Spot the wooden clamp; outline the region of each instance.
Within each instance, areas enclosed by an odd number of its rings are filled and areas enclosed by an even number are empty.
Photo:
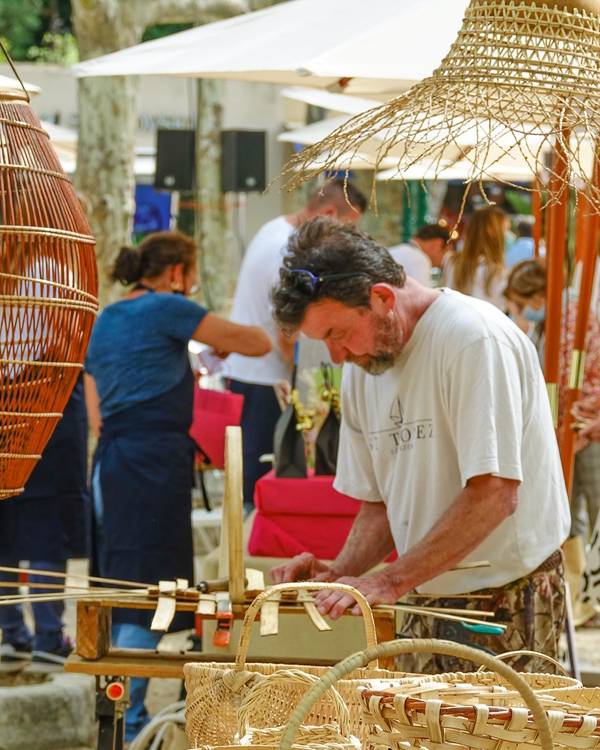
[[[150,629],[153,631],[167,631],[175,615],[176,609],[176,593],[179,582],[173,581],[159,581],[159,596],[155,612]]]
[[[298,599],[303,605],[307,615],[318,630],[322,632],[331,630],[331,627],[324,618],[319,611],[310,592],[301,589],[298,593]]]
[[[276,593],[263,603],[260,612],[260,636],[266,636],[278,634],[279,616],[279,606],[281,599],[281,593]]]
[[[229,646],[231,639],[231,631],[233,620],[233,614],[232,605],[229,592],[216,592],[215,596],[216,602],[216,628],[213,637],[213,645],[216,647],[225,647]]]

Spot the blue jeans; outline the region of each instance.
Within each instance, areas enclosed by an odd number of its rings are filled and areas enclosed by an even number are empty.
[[[273,439],[274,429],[281,412],[273,386],[253,384],[231,379],[228,384],[231,391],[244,396],[244,401],[241,420],[243,451],[243,485],[244,507],[247,512],[252,511],[254,507],[254,488],[257,481],[271,469],[271,464],[259,462],[260,455],[273,453]]]
[[[126,717],[125,738],[128,743],[139,733],[148,722],[149,718],[144,703],[148,685],[148,679],[142,678],[132,678],[130,682],[130,699],[131,707],[127,710]],[[153,632],[138,625],[126,623],[112,625],[112,645],[121,648],[138,648],[155,649],[160,639],[162,634]]]
[[[13,645],[17,650],[32,650],[50,652],[58,652],[63,644],[63,628],[62,617],[64,609],[63,601],[41,603],[33,603],[32,607],[35,624],[35,635],[32,634],[24,622],[23,611],[20,605],[0,607],[0,626],[3,636],[3,642]],[[65,562],[32,561],[29,566],[32,568],[57,572],[65,572],[66,567]],[[32,583],[56,583],[56,579],[35,575],[30,575],[28,580]],[[0,581],[17,581],[17,574],[11,573],[0,573]],[[17,567],[20,561],[1,559],[2,566]],[[18,594],[18,588],[13,589],[3,589],[3,593],[13,593]],[[44,589],[37,588],[30,591],[33,593],[43,593]],[[56,593],[51,590],[45,590],[49,593]]]

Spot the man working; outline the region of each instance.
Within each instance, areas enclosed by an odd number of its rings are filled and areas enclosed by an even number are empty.
[[[426,224],[420,228],[410,242],[402,244],[389,248],[389,252],[397,263],[403,266],[406,274],[426,287],[432,287],[432,268],[442,268],[442,262],[448,250],[448,244],[452,238],[448,228],[439,224]]]
[[[364,593],[372,604],[393,602],[414,589],[435,599],[461,601],[460,594],[476,592],[483,598],[465,598],[462,604],[493,610],[507,626],[506,634],[494,637],[464,632],[464,639],[499,652],[515,646],[555,655],[565,608],[560,546],[569,533],[569,509],[545,386],[534,347],[507,317],[487,303],[448,290],[431,290],[410,279],[384,248],[354,228],[315,218],[290,239],[278,286],[273,291],[274,315],[287,334],[297,331],[326,342],[334,363],[346,362],[342,394],[342,427],[335,489],[363,502],[342,552],[329,567],[305,553],[273,571],[276,582],[312,578],[350,583]],[[323,593],[318,597],[320,611],[337,618],[354,603],[343,593]],[[489,567],[452,571],[459,562],[489,560]],[[367,573],[396,548],[398,560],[371,574]],[[410,617],[404,632],[408,635],[419,633]]]
[[[245,396],[241,422],[243,439],[244,479],[244,504],[247,510],[252,508],[255,482],[269,470],[269,465],[259,463],[260,455],[273,452],[273,435],[275,424],[281,412],[273,387],[278,381],[290,379],[293,345],[278,333],[273,319],[269,293],[278,276],[278,272],[289,236],[305,221],[316,216],[326,216],[343,223],[357,222],[366,209],[366,198],[351,184],[341,179],[332,181],[313,194],[304,208],[295,214],[277,217],[266,224],[260,229],[247,248],[239,274],[231,318],[234,322],[260,326],[268,332],[274,344],[271,352],[263,357],[251,358],[235,354],[230,355],[226,366],[231,390]]]

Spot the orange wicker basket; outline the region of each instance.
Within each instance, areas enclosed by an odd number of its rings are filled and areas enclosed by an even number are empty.
[[[93,237],[81,206],[71,183],[64,173],[47,135],[24,95],[0,91],[0,500],[20,493],[58,422],[80,371],[97,309],[97,276]]]

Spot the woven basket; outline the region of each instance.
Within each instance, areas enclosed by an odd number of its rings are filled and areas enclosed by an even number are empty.
[[[535,693],[521,675],[499,660],[482,651],[451,642],[421,639],[403,639],[385,643],[350,656],[328,671],[305,695],[291,716],[280,745],[280,750],[289,750],[293,743],[295,734],[314,705],[329,688],[352,671],[363,666],[375,657],[397,655],[407,653],[438,653],[468,659],[498,674],[518,691],[527,708],[491,708],[487,706],[447,706],[439,700],[424,701],[411,698],[399,699],[390,694],[386,696],[382,711],[390,713],[396,723],[387,729],[387,717],[383,719],[385,728],[380,726],[382,712],[376,713],[385,698],[368,690],[363,691],[366,718],[375,731],[367,739],[368,747],[382,747],[405,750],[415,747],[448,748],[455,750],[466,747],[481,750],[497,750],[505,739],[515,749],[521,742],[530,740],[544,750],[553,750],[552,736],[556,734],[555,716],[545,712]],[[503,725],[496,731],[494,723],[497,716],[503,716]],[[420,714],[413,706],[422,708]]]
[[[404,679],[390,690],[414,697],[424,697],[446,701],[472,704],[483,703],[498,706],[511,706],[520,694],[514,690],[514,686],[504,678],[492,672],[483,671],[481,667],[478,671],[469,673],[458,672],[419,676]],[[546,673],[520,673],[521,677],[536,694],[539,699],[562,700],[570,701],[573,691],[582,687],[580,681],[567,675],[561,664],[552,658],[538,652],[524,651],[512,651],[504,654],[496,655],[496,659],[503,660],[524,655],[534,656],[539,659],[546,659],[564,673],[559,675]],[[380,691],[371,691],[372,694],[385,694]]]
[[[26,100],[0,92],[0,499],[22,493],[25,484],[58,422],[81,369],[85,352],[97,310],[97,280],[93,237],[75,192],[50,144],[49,138]]]
[[[370,747],[403,750],[410,748],[431,748],[450,743],[455,750],[475,748],[495,748],[499,742],[524,749],[540,747],[539,725],[519,694],[513,693],[509,701],[487,700],[488,696],[482,694],[473,705],[458,694],[453,702],[430,695],[420,698],[405,695],[396,691],[379,694],[366,690],[363,695],[373,731],[368,739]],[[581,750],[591,750],[600,747],[600,690],[588,688],[575,689],[563,692],[559,697],[536,694],[548,718],[554,746]]]
[[[328,583],[292,583],[277,585],[260,594],[248,608],[242,625],[236,663],[190,663],[183,666],[187,693],[186,706],[186,731],[190,746],[211,745],[227,745],[233,742],[238,728],[238,711],[242,701],[253,687],[267,676],[282,670],[298,670],[298,666],[283,664],[246,663],[252,624],[263,603],[275,594],[282,592],[321,590],[343,590],[353,595],[361,609],[365,626],[366,640],[370,647],[376,645],[376,631],[370,607],[362,595],[351,587]],[[380,686],[395,685],[406,673],[379,669],[376,665],[369,667],[365,665],[336,686],[349,709],[351,734],[360,738],[364,733],[361,716],[362,708],[357,690],[358,686],[371,685],[375,679]],[[285,724],[291,711],[306,690],[306,682],[291,673],[285,683],[275,685],[264,695],[265,703],[263,711],[253,715],[251,723],[254,728],[266,728]],[[330,696],[326,696],[312,709],[308,724],[314,725],[332,724],[335,720],[338,711]],[[327,667],[302,665],[301,672],[319,677],[327,671]]]
[[[253,726],[255,717],[281,713],[281,709],[273,711],[272,696],[283,697],[291,682],[309,687],[317,683],[319,679],[316,675],[311,675],[299,670],[279,670],[260,681],[251,689],[241,703],[238,715],[238,734],[240,745],[265,747],[279,744],[285,730],[285,726],[258,728]],[[294,746],[306,748],[322,747],[326,746],[332,750],[337,747],[341,750],[360,750],[361,746],[359,740],[350,736],[350,714],[347,706],[336,688],[332,687],[328,693],[337,712],[337,722],[333,724],[307,725],[300,727],[295,737]],[[288,705],[285,710],[290,710]]]

